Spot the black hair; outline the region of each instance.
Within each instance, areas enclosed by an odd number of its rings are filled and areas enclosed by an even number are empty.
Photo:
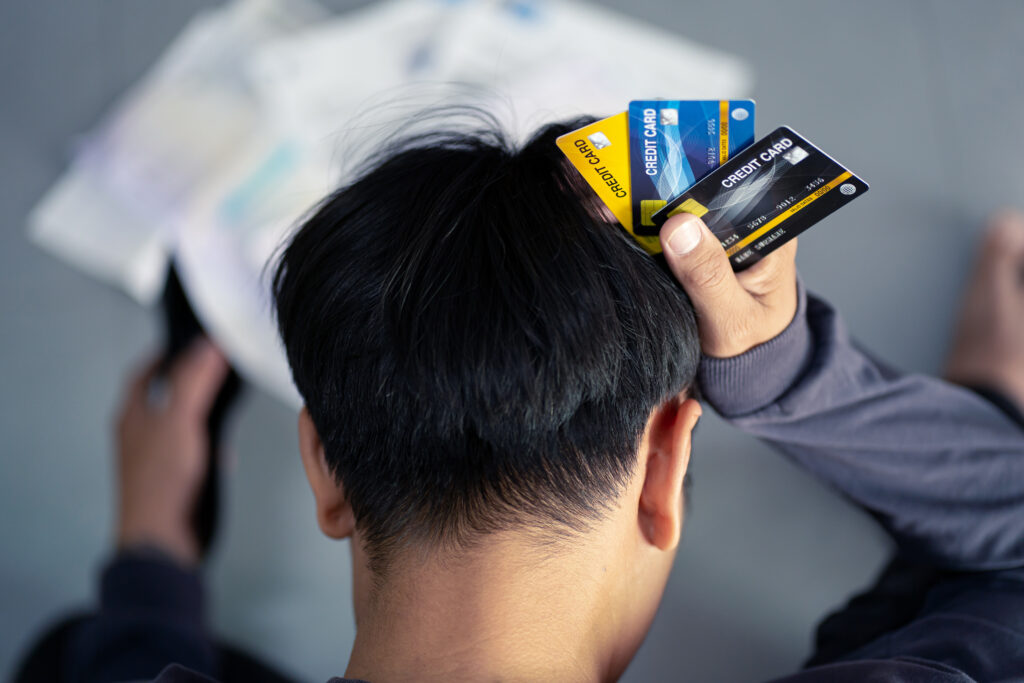
[[[383,577],[398,550],[414,547],[468,549],[487,534],[512,528],[541,532],[537,538],[572,538],[609,512],[635,469],[638,445],[652,408],[692,388],[700,352],[693,310],[683,291],[620,229],[554,144],[558,136],[593,121],[588,118],[544,127],[522,146],[514,146],[495,124],[476,130],[439,131],[390,142],[378,152],[377,162],[358,179],[330,195],[292,237],[275,269],[273,287],[279,326],[295,381],[324,445],[327,461],[351,504],[374,573]]]

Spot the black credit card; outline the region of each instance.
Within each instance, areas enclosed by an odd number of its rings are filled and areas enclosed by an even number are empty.
[[[699,216],[722,243],[735,270],[741,270],[752,265],[823,218],[867,191],[869,187],[865,182],[789,127],[783,126],[744,149],[667,204],[651,217],[656,227],[634,226],[638,234],[655,234],[668,217],[677,213],[686,212]]]

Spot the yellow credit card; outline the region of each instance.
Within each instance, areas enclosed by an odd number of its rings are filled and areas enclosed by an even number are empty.
[[[626,231],[650,254],[659,254],[662,250],[658,236],[637,236],[633,229],[633,211],[630,193],[630,166],[628,112],[623,112],[559,137],[556,141],[558,147],[611,211]]]

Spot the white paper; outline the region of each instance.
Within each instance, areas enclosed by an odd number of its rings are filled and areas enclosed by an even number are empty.
[[[96,277],[120,287],[144,304],[153,302],[162,290],[169,250],[173,248],[175,220],[186,212],[197,193],[238,157],[263,118],[245,75],[249,54],[266,42],[326,16],[318,6],[296,0],[242,0],[196,15],[143,80],[132,89],[86,139],[74,162],[29,215],[29,235],[35,242]]]

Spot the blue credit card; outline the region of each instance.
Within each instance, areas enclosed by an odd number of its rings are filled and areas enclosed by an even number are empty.
[[[668,200],[681,194],[710,172],[754,141],[755,102],[751,100],[636,100],[629,103],[631,190],[633,206],[633,224],[637,232],[657,230],[651,216],[666,204]]]

